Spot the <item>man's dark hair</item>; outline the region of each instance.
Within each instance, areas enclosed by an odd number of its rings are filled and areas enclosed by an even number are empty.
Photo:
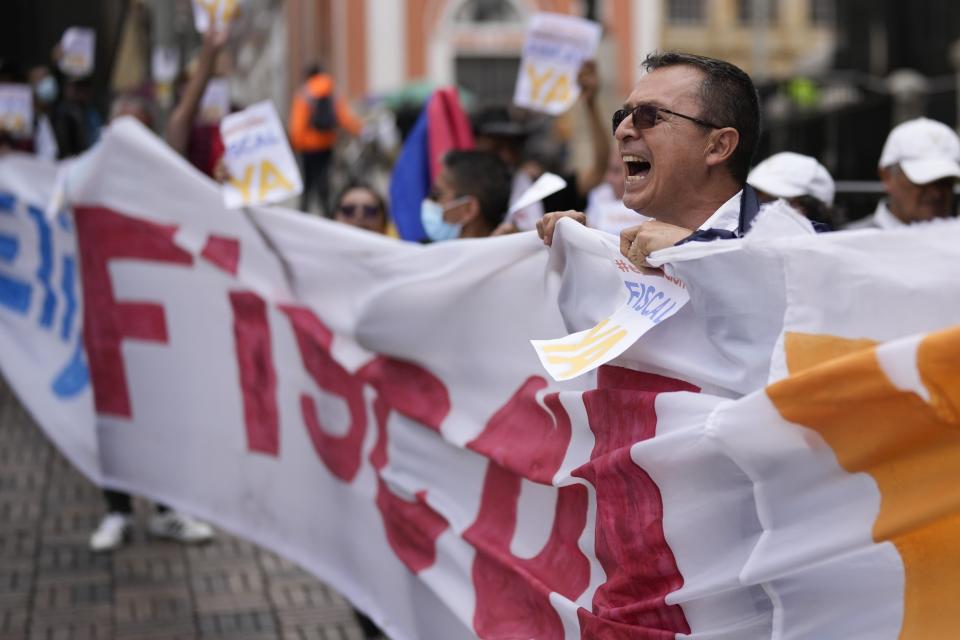
[[[648,72],[660,68],[679,65],[692,66],[705,76],[700,88],[701,119],[723,127],[734,127],[741,136],[728,164],[734,178],[741,184],[745,183],[759,141],[760,129],[760,114],[758,93],[748,74],[729,62],[704,56],[676,52],[656,53],[648,54],[642,66]]]
[[[508,207],[512,180],[510,172],[499,156],[491,152],[473,151],[450,151],[443,157],[443,163],[449,174],[457,197],[472,196],[478,200],[481,214],[492,231],[502,222]]]

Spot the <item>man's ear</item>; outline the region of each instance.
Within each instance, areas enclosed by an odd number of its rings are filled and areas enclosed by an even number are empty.
[[[737,147],[739,142],[739,133],[735,128],[729,127],[725,127],[712,132],[705,150],[705,158],[708,166],[712,167],[721,165],[727,163]]]

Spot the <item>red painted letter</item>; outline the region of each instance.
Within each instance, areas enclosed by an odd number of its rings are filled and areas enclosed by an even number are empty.
[[[95,405],[98,412],[126,418],[132,417],[132,413],[121,346],[123,340],[129,338],[166,343],[168,339],[164,310],[160,304],[116,302],[108,268],[110,260],[128,258],[190,266],[193,262],[191,256],[174,245],[172,241],[176,228],[133,218],[101,207],[83,207],[76,210],[76,227],[81,251],[84,303],[84,337],[94,388]]]
[[[596,554],[607,575],[607,581],[598,588],[593,597],[593,611],[579,610],[582,638],[608,640],[635,639],[652,640],[672,640],[677,633],[690,634],[690,629],[681,607],[664,603],[666,596],[683,585],[683,579],[663,531],[663,507],[659,489],[645,471],[635,464],[630,456],[630,448],[633,443],[653,437],[656,432],[655,398],[659,392],[700,390],[681,381],[606,365],[598,371],[598,389],[583,394],[589,422],[597,440],[590,461],[572,474],[590,481],[597,495]]]
[[[244,417],[249,451],[277,456],[279,451],[277,392],[277,378],[273,362],[270,331],[265,300],[251,292],[234,291],[229,294],[234,318],[233,328],[244,410]]]
[[[447,521],[427,504],[425,492],[418,493],[413,501],[406,500],[394,494],[383,479],[381,472],[388,463],[387,449],[388,441],[387,423],[391,410],[410,418],[437,432],[450,407],[448,392],[442,382],[431,373],[414,364],[384,357],[378,357],[363,367],[359,375],[377,390],[378,396],[374,406],[377,420],[378,438],[369,459],[377,472],[378,488],[376,502],[382,517],[389,544],[398,557],[411,572],[417,573],[433,565],[436,559],[436,540],[449,525]]]
[[[549,412],[536,402],[535,394],[547,386],[544,378],[532,377],[525,382],[504,407],[493,416],[482,434],[467,446],[490,458],[477,519],[464,533],[464,538],[477,549],[472,572],[476,596],[474,629],[481,638],[563,638],[564,632],[560,618],[549,602],[549,594],[554,591],[573,601],[588,587],[590,572],[589,561],[577,546],[586,525],[587,489],[581,485],[567,486],[559,489],[550,537],[541,551],[533,558],[523,559],[511,554],[510,546],[516,527],[522,475],[540,484],[551,484],[569,446],[571,431],[570,420],[555,392],[543,398]]]
[[[306,393],[301,393],[301,412],[314,449],[334,476],[346,482],[351,482],[359,469],[367,419],[361,381],[343,368],[330,354],[333,334],[309,309],[283,305],[281,309],[290,319],[304,366],[319,388],[343,398],[347,404],[350,416],[350,423],[347,434],[341,437],[331,436],[323,429],[314,399]]]

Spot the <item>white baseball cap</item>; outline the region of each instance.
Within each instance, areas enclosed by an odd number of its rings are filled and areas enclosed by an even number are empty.
[[[925,184],[947,177],[960,178],[960,139],[952,129],[941,122],[921,117],[897,125],[890,133],[884,145],[878,166],[883,169],[897,164],[913,184]]]
[[[833,205],[835,190],[834,181],[825,167],[812,157],[792,152],[781,152],[769,157],[757,165],[747,177],[747,183],[756,189],[779,198],[791,198],[806,195],[811,196],[829,206]]]

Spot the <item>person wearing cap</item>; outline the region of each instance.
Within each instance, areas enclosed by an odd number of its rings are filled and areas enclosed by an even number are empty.
[[[830,224],[830,210],[833,204],[836,184],[826,168],[813,157],[791,152],[782,152],[773,155],[761,162],[748,174],[747,183],[755,189],[761,203],[769,202],[777,199],[784,199],[813,222],[824,224]]]
[[[879,174],[888,197],[879,203],[873,215],[848,225],[847,229],[869,228],[892,229],[911,224],[950,216],[953,209],[953,188],[960,175],[960,139],[954,131],[943,123],[922,117],[899,124],[891,131],[884,145],[879,162]]]

